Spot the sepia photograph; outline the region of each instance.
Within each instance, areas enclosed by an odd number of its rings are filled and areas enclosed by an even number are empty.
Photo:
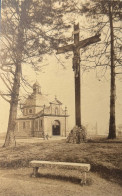
[[[122,196],[122,0],[0,0],[0,196],[110,196]]]

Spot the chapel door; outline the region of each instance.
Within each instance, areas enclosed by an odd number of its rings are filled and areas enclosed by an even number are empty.
[[[56,120],[55,120],[53,125],[52,128],[52,132],[54,133],[51,133],[55,136],[61,135],[60,134],[60,122]]]

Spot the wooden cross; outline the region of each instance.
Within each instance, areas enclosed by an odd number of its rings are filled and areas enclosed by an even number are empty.
[[[74,26],[74,33],[73,31],[74,37],[74,44],[70,44],[66,46],[60,47],[57,49],[57,53],[55,54],[59,54],[71,51],[73,51],[74,56],[73,59],[73,69],[75,76],[75,117],[76,125],[79,127],[81,127],[81,100],[80,95],[81,97],[80,88],[80,49],[85,47],[96,42],[100,41],[100,34],[98,35],[93,36],[89,38],[85,39],[81,41],[79,41],[79,24],[75,25]]]

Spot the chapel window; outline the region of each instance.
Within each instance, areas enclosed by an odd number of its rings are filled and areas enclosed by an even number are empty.
[[[26,125],[24,121],[23,123],[23,129],[27,128],[26,127]]]
[[[27,115],[28,113],[28,109],[25,108],[24,110],[24,114]]]
[[[40,120],[40,127],[44,126],[43,125],[43,123],[41,119]]]
[[[28,114],[28,109],[26,109],[26,114]]]
[[[58,108],[55,108],[55,114],[58,115]]]
[[[32,113],[32,109],[29,109],[29,113]]]
[[[35,128],[38,129],[38,121],[36,121],[35,124]]]

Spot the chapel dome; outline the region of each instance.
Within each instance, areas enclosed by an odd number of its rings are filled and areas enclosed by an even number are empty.
[[[39,83],[38,82],[37,80],[33,85],[33,93],[41,93],[41,87]]]
[[[37,80],[33,85],[33,87],[38,86],[40,86],[39,82]]]

